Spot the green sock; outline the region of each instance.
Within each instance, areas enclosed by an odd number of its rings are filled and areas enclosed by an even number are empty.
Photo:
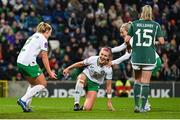
[[[134,91],[134,96],[135,106],[139,107],[139,101],[140,97],[141,85],[138,83],[134,83],[134,89],[133,87]]]
[[[142,102],[141,106],[144,110],[148,97],[149,91],[149,84],[142,84],[142,91],[141,96]]]

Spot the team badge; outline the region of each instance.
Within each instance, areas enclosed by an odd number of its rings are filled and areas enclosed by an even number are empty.
[[[44,45],[45,48],[48,48],[48,43],[47,41]]]

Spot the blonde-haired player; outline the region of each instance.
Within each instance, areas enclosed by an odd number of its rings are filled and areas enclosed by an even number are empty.
[[[99,54],[99,56],[92,56],[82,61],[75,63],[65,69],[64,69],[63,73],[65,76],[69,74],[70,70],[74,68],[85,67],[85,68],[81,74],[77,77],[77,81],[75,89],[74,104],[74,111],[82,110],[92,110],[94,104],[96,99],[98,90],[101,84],[103,84],[104,80],[106,80],[106,86],[108,102],[107,105],[109,110],[114,110],[111,100],[112,95],[111,91],[112,87],[111,88],[112,80],[112,67],[108,67],[109,60],[111,59],[111,49],[109,48],[102,48]],[[84,103],[83,108],[80,108],[79,101],[80,103],[80,97],[83,91],[83,88],[85,88],[86,92],[86,98]]]
[[[152,72],[156,65],[156,58],[155,45],[155,41],[157,38],[160,44],[164,44],[164,40],[161,29],[160,25],[152,20],[152,10],[151,6],[147,5],[145,5],[142,9],[141,15],[141,19],[132,22],[132,23],[128,31],[128,35],[126,36],[125,41],[128,44],[131,38],[133,37],[132,47],[131,60],[132,66],[134,70],[135,75],[135,79],[136,81],[134,85],[134,97],[135,107],[134,112],[147,112],[147,110],[145,110],[145,105],[147,101],[149,92],[149,88],[150,80]]]
[[[112,65],[123,63],[122,62],[129,59],[131,55],[131,50],[127,51],[129,50],[126,50],[125,54],[122,56],[112,61],[110,61],[109,66],[113,66]],[[131,22],[127,23],[124,23],[120,28],[120,34],[125,40],[126,35],[127,37],[129,27],[130,27]],[[115,47],[111,49],[112,51],[112,53],[120,52],[126,49],[127,47],[126,43],[123,43],[122,45]],[[155,69],[152,70],[154,71],[158,71],[160,69],[161,65],[161,60],[158,54],[156,52],[156,65]],[[145,110],[149,111],[151,110],[150,105],[148,101],[149,100],[147,100],[145,108]],[[131,38],[130,40],[130,44],[132,47],[133,38]]]
[[[42,71],[36,61],[37,56],[41,54],[43,63],[45,67],[47,72],[51,78],[55,78],[56,80],[56,75],[55,73],[51,71],[49,64],[48,55],[48,39],[51,35],[52,31],[52,28],[48,23],[42,22],[38,24],[36,33],[35,33],[30,37],[27,40],[20,52],[17,59],[17,63],[18,69],[25,77],[29,83],[29,86],[24,96],[21,97],[17,102],[22,108],[24,112],[29,112],[33,111],[29,108],[28,109],[28,104],[30,104],[33,96],[38,92],[39,92],[44,89],[47,85],[47,83],[44,75]]]

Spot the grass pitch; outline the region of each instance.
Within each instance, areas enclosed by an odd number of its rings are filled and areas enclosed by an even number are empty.
[[[107,102],[107,98],[98,98],[92,111],[73,111],[73,98],[33,98],[33,112],[31,113],[23,113],[20,107],[16,104],[17,98],[0,98],[0,119],[5,119],[3,118],[9,119],[13,118],[18,119],[156,119],[180,119],[180,98],[151,98],[150,101],[152,108],[153,109],[149,112],[145,113],[134,113],[133,110],[133,99],[131,98],[113,98],[113,104],[116,110],[117,111],[108,111],[107,108],[106,104]],[[84,98],[80,99],[83,103],[84,99]]]

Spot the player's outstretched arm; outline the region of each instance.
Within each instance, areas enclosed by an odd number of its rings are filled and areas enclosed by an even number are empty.
[[[112,61],[112,65],[119,64],[126,60],[130,58],[131,54],[132,53],[126,52],[123,56],[119,57],[119,58]]]
[[[112,53],[120,52],[121,51],[125,49],[126,49],[127,46],[126,43],[124,43],[119,46],[115,47],[111,49]]]
[[[63,70],[63,75],[66,76],[68,75],[71,69],[75,68],[79,68],[84,66],[84,65],[83,61],[79,61],[81,62],[77,62],[71,65]]]
[[[57,79],[57,75],[53,72],[51,70],[49,63],[48,55],[47,51],[42,51],[41,54],[43,63],[45,67],[47,72],[51,78]]]
[[[113,111],[115,111],[114,106],[113,108],[111,97],[112,99],[112,80],[106,80],[106,84],[107,96],[108,99],[107,104],[108,110]]]

